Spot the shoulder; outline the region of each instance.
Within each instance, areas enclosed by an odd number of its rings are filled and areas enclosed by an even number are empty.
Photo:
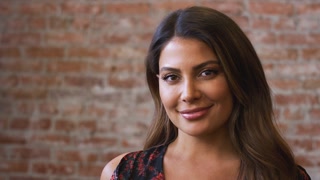
[[[100,180],[110,180],[113,173],[116,168],[119,164],[123,157],[129,153],[124,153],[116,157],[106,164],[101,174]]]
[[[100,180],[109,180],[113,178],[117,179],[117,178],[121,177],[121,179],[125,179],[128,177],[138,177],[142,174],[154,174],[153,170],[154,171],[158,171],[158,168],[161,172],[161,166],[158,165],[162,163],[162,161],[163,155],[165,151],[165,146],[157,146],[159,147],[155,147],[145,150],[138,151],[127,153],[122,154],[118,156],[109,162],[104,168],[102,172]],[[156,167],[154,168],[148,169],[150,167]],[[148,172],[151,171],[152,169],[152,172]],[[140,172],[145,172],[143,173]]]

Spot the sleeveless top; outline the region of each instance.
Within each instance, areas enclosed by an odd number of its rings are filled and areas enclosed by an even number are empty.
[[[111,180],[164,180],[165,178],[163,168],[163,161],[164,155],[167,149],[167,145],[160,146],[154,147],[147,150],[134,152],[129,153],[122,158],[119,164],[112,175]],[[305,169],[300,166],[298,166],[299,171],[299,175],[298,180],[311,180],[310,176],[307,173]]]

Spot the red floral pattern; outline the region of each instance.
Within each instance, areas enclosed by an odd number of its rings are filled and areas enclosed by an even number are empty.
[[[167,147],[168,146],[159,146],[147,150],[145,151],[139,151],[130,153],[123,157],[118,166],[114,172],[111,178],[111,180],[138,180],[136,179],[143,180],[164,180],[163,165],[163,157],[166,151]]]
[[[143,151],[139,151],[130,153],[123,157],[118,166],[112,175],[111,180],[164,180],[165,178],[163,170],[163,158],[167,148],[167,146],[159,146]],[[299,171],[299,175],[298,180],[311,180],[310,176],[307,173],[303,167],[298,166]]]

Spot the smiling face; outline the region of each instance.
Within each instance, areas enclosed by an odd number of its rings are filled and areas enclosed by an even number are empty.
[[[230,91],[222,68],[218,59],[211,49],[204,43],[198,40],[175,37],[169,41],[160,54],[159,65],[159,87],[160,97],[168,116],[174,125],[179,129],[179,133],[184,133],[193,136],[207,135],[227,132],[227,122],[233,107],[232,95]]]

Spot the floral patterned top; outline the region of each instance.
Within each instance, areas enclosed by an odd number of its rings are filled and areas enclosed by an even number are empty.
[[[140,151],[129,153],[123,157],[113,174],[110,180],[138,180],[136,179],[143,180],[164,180],[165,178],[163,170],[163,159],[167,148],[167,144],[162,146],[157,146],[144,151]],[[298,180],[311,180],[310,176],[307,173],[305,169],[298,165],[299,171],[299,176]]]

